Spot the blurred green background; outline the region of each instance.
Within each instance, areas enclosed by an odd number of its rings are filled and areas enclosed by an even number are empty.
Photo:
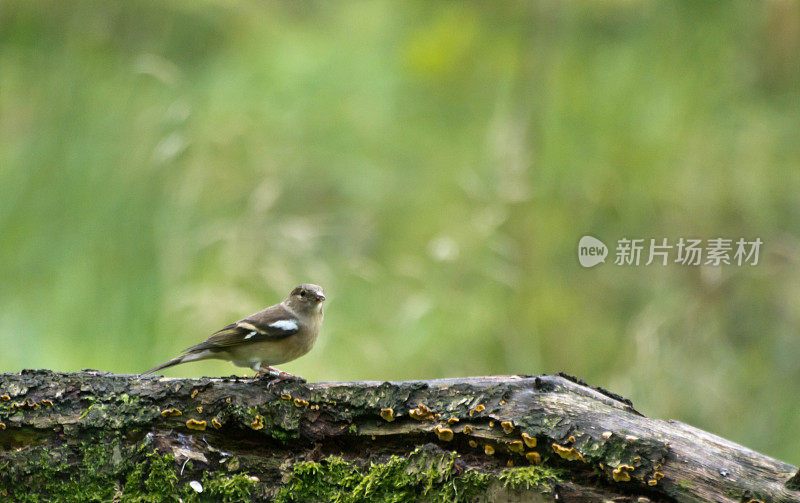
[[[328,295],[325,326],[315,350],[284,368],[313,380],[394,379],[567,371],[627,396],[647,415],[684,421],[796,464],[800,463],[800,168],[800,3],[792,1],[740,2],[510,2],[506,3],[182,1],[38,2],[0,0],[0,370],[94,368],[129,374],[147,369],[236,319],[276,302],[300,281],[320,283]],[[585,270],[577,263],[577,242],[585,233],[597,236],[612,248],[618,238],[760,237],[764,242],[757,267],[615,266],[613,261]],[[169,369],[171,376],[225,375],[249,372],[221,362],[201,362]]]

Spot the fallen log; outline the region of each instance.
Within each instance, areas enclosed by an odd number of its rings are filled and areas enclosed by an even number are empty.
[[[685,424],[644,417],[624,398],[565,375],[501,376],[395,382],[276,382],[238,377],[186,379],[118,375],[96,371],[71,373],[31,370],[0,376],[0,496],[13,501],[554,501],[800,502],[797,468]]]

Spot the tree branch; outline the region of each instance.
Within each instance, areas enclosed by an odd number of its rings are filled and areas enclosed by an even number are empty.
[[[231,378],[174,379],[117,375],[94,371],[59,373],[43,370],[1,375],[0,384],[0,493],[14,500],[120,500],[299,501],[412,499],[434,501],[498,501],[509,500],[614,501],[793,502],[800,501],[797,483],[789,483],[797,468],[680,422],[651,419],[639,414],[626,399],[566,376],[504,376],[398,382],[343,382],[303,383]]]

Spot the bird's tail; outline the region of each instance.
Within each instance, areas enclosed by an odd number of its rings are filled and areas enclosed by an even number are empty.
[[[141,374],[142,376],[151,374],[160,370],[177,365],[182,363],[194,361],[202,358],[206,355],[199,353],[186,353],[170,360],[166,362],[154,367],[146,371]]]
[[[140,377],[151,374],[160,370],[180,364],[209,358],[214,354],[210,351],[190,351],[157,366],[150,369],[140,375]]]

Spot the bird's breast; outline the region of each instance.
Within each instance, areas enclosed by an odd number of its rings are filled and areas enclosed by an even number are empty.
[[[277,365],[291,361],[309,352],[313,345],[316,339],[316,334],[298,334],[283,339],[245,344],[230,350],[231,360],[245,361],[256,360],[261,361],[263,365]]]

